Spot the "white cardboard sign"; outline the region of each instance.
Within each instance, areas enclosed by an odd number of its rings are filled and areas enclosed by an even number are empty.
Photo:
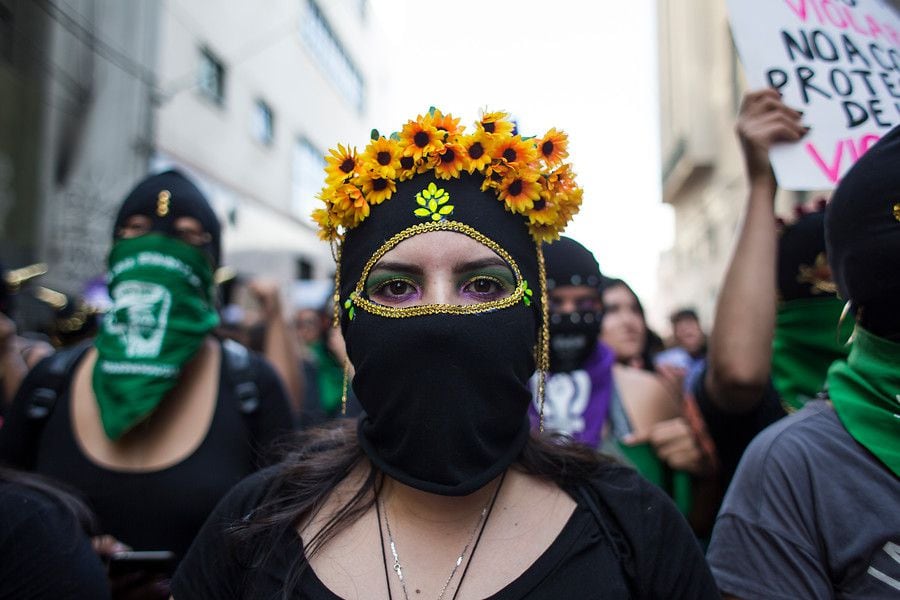
[[[900,16],[882,0],[727,0],[733,36],[751,89],[774,87],[780,91],[786,104],[804,113],[803,123],[812,129],[801,142],[774,146],[770,155],[779,185],[788,190],[832,189],[854,162],[891,128],[900,124]]]

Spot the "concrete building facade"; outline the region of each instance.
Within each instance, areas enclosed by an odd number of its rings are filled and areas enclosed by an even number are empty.
[[[707,327],[711,324],[716,300],[741,216],[747,191],[739,145],[734,132],[736,117],[745,88],[739,60],[731,37],[725,2],[721,0],[658,0],[658,20],[662,170],[663,201],[673,206],[675,218],[674,246],[659,258],[657,311],[664,316],[681,307],[694,307]],[[804,199],[805,195],[780,192],[775,206],[780,213],[789,213],[793,204]]]
[[[244,0],[223,4],[214,0],[190,2],[164,1],[160,29],[159,78],[160,93],[157,100],[154,169],[174,165],[193,175],[208,194],[225,224],[223,241],[225,261],[237,270],[266,274],[285,282],[297,278],[328,277],[334,268],[329,248],[318,240],[309,217],[323,181],[324,153],[339,140],[363,145],[360,133],[365,131],[378,95],[376,33],[370,22],[366,0],[272,0],[262,11],[259,2]]]

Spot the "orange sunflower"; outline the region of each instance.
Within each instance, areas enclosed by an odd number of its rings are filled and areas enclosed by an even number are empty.
[[[326,163],[326,183],[329,185],[340,185],[360,172],[360,163],[358,158],[356,149],[349,146],[345,148],[344,146],[339,144],[336,149],[331,149],[328,156],[325,157]]]
[[[460,143],[463,147],[465,151],[465,168],[471,175],[475,170],[482,171],[491,161],[491,141],[490,136],[480,130],[471,135],[462,137]]]
[[[546,133],[536,144],[540,156],[548,166],[555,166],[561,163],[568,155],[568,138],[566,134],[553,128]]]
[[[414,160],[418,161],[422,159],[424,155],[432,154],[441,148],[443,136],[435,126],[420,116],[416,121],[409,120],[403,127],[400,133],[400,143],[403,148],[403,156],[412,156]]]
[[[397,170],[400,169],[400,160],[402,152],[399,143],[395,140],[389,138],[381,137],[377,139],[370,141],[362,157],[364,171],[370,173],[374,173],[383,178],[392,179],[396,177]]]
[[[340,224],[346,227],[354,227],[368,217],[370,212],[370,206],[362,192],[354,185],[348,183],[337,188],[331,198],[332,209]]]
[[[437,152],[437,160],[434,166],[435,175],[439,178],[444,179],[458,178],[461,170],[465,169],[466,163],[466,150],[461,144],[455,143],[446,143],[441,151]]]
[[[537,156],[537,152],[532,141],[528,140],[524,140],[518,135],[503,138],[493,146],[491,154],[493,158],[506,164],[511,165],[522,165],[529,164],[535,161]]]
[[[394,179],[381,177],[380,175],[373,173],[362,175],[359,180],[362,185],[362,191],[370,205],[376,205],[390,198],[396,190],[396,183]]]
[[[397,177],[400,182],[410,179],[418,173],[418,168],[417,161],[411,156],[402,156],[399,160],[399,164],[400,166],[397,172]]]
[[[508,119],[508,113],[500,111],[482,113],[482,119],[477,123],[477,127],[488,134],[496,135],[494,134],[505,135],[512,134],[515,125]]]
[[[459,126],[460,118],[455,118],[450,114],[444,114],[438,109],[436,109],[427,115],[424,120],[434,126],[440,132],[444,133],[443,141],[448,141],[452,140],[464,132],[465,126]]]
[[[541,186],[538,181],[539,173],[532,169],[523,169],[518,171],[512,171],[501,181],[498,199],[505,202],[507,208],[513,213],[525,214],[534,207],[534,202],[540,198]]]

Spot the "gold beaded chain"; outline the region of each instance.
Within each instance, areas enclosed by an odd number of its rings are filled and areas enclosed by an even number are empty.
[[[518,265],[509,253],[493,240],[470,226],[457,221],[440,221],[414,225],[394,235],[373,254],[366,264],[356,285],[354,294],[350,298],[351,303],[371,314],[384,317],[399,318],[438,314],[478,314],[512,306],[521,301],[526,292],[526,285]],[[371,270],[384,255],[403,241],[420,234],[431,231],[452,231],[466,235],[489,248],[510,265],[516,280],[516,289],[511,295],[501,299],[470,305],[431,304],[398,308],[381,305],[373,302],[363,296],[366,281]]]
[[[546,269],[543,251],[541,243],[536,243],[536,249],[538,264],[541,301],[541,324],[538,342],[538,355],[536,361],[538,368],[539,427],[541,434],[544,430],[544,407],[546,376],[549,369],[549,314]]]

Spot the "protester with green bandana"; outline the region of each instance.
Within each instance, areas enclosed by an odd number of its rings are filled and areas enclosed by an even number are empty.
[[[773,144],[800,139],[805,133],[799,113],[783,104],[777,92],[770,89],[746,94],[738,118],[737,131],[745,161],[748,195],[735,246],[719,292],[714,323],[710,334],[706,367],[694,378],[689,392],[696,400],[716,449],[720,463],[720,487],[724,493],[747,445],[761,430],[797,409],[823,389],[827,370],[832,361],[846,356],[851,323],[839,327],[842,302],[837,299],[825,252],[823,200],[810,207],[798,207],[791,224],[779,223],[775,213],[776,183],[768,155]]]
[[[116,218],[108,264],[108,288],[113,303],[92,346],[77,348],[63,373],[54,367],[67,355],[59,354],[38,366],[23,383],[5,427],[0,432],[0,460],[52,477],[79,491],[88,499],[103,532],[136,550],[171,551],[180,559],[213,507],[231,486],[266,462],[265,448],[291,426],[291,415],[282,385],[269,364],[239,346],[222,344],[210,334],[218,323],[213,276],[220,258],[220,226],[215,214],[200,190],[179,172],[170,171],[144,179],[126,198]]]
[[[850,318],[856,321],[848,358],[834,362],[826,374],[827,397],[813,401],[758,436],[748,448],[719,514],[708,558],[724,598],[898,598],[900,590],[900,348],[900,127],[896,127],[864,154],[842,179],[825,214],[828,260],[841,298],[848,302]]]

